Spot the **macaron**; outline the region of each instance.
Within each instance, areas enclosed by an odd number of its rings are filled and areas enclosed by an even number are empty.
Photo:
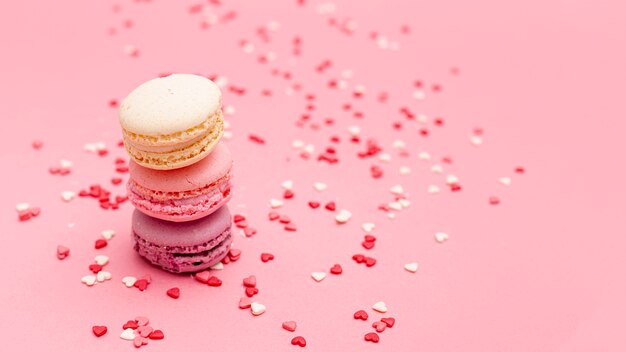
[[[205,77],[189,74],[173,74],[168,76],[150,80],[135,88],[123,101],[120,106],[119,119],[122,128],[125,147],[133,160],[138,164],[151,169],[166,170],[179,168],[190,165],[207,156],[216,146],[223,133],[224,123],[221,107],[221,92],[217,85]]]
[[[182,168],[171,170],[156,170],[143,167],[131,160],[129,164],[129,172],[130,176],[127,186],[129,200],[138,210],[150,216],[165,220],[177,222],[191,221],[208,215],[214,212],[231,199],[232,189],[232,159],[230,151],[224,143],[218,143],[213,152],[207,157],[192,165]]]
[[[232,218],[226,206],[208,216],[195,221],[180,223],[170,222],[150,217],[136,210],[132,214],[132,236],[134,243],[134,247],[138,254],[153,264],[161,267],[165,270],[177,273],[202,271],[220,262],[226,255],[230,249],[233,239],[231,232]]]

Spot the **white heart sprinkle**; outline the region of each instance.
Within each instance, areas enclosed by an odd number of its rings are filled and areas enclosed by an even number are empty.
[[[291,180],[286,180],[282,182],[281,185],[284,189],[291,190],[293,189],[293,181]]]
[[[95,256],[94,260],[98,265],[102,266],[106,265],[109,261],[109,257],[105,255],[98,255],[96,256]]]
[[[381,313],[385,313],[387,312],[387,308],[385,302],[381,301],[377,302],[372,306],[372,309],[376,311]]]
[[[283,205],[283,201],[281,200],[272,198],[272,199],[269,200],[271,208],[278,208],[282,206]]]
[[[313,272],[311,275],[314,280],[318,282],[322,281],[326,276],[326,273],[322,272]]]
[[[480,146],[483,142],[483,141],[482,137],[478,136],[471,136],[470,139],[470,143],[474,145],[475,146]]]
[[[60,164],[61,168],[67,169],[72,167],[73,165],[73,163],[71,161],[63,159],[63,160],[60,161]]]
[[[252,302],[250,307],[251,309],[252,314],[256,316],[260,315],[264,313],[266,309],[266,306],[260,303],[254,302]]]
[[[410,272],[414,273],[417,271],[418,267],[418,263],[414,262],[410,263],[408,263],[404,265],[404,269]]]
[[[501,177],[500,179],[499,177],[499,182],[502,184],[507,186],[511,184],[511,178],[507,177]]]
[[[416,117],[417,122],[422,123],[426,123],[428,120],[428,116],[422,113],[418,113],[420,114],[417,114],[417,119]]]
[[[375,228],[375,224],[373,223],[363,223],[361,226],[363,230],[367,233],[371,233],[371,231]]]
[[[438,232],[435,234],[435,238],[437,242],[442,243],[448,240],[449,235],[443,232]]]
[[[352,215],[349,211],[343,209],[336,215],[335,219],[337,223],[341,224],[345,223],[350,219]]]
[[[441,165],[436,164],[431,166],[431,171],[435,173],[442,173],[443,171],[443,169]]]
[[[418,158],[421,160],[430,160],[431,158],[430,154],[426,152],[421,152],[418,154]]]
[[[431,194],[435,194],[440,192],[440,188],[438,186],[434,185],[430,185],[428,188],[428,193]]]
[[[94,143],[88,143],[83,146],[84,150],[90,152],[95,153],[97,151],[96,146]]]
[[[395,202],[391,202],[387,205],[392,209],[398,211],[402,210],[403,208],[402,204],[400,202],[396,201]]]
[[[229,105],[228,105],[224,107],[224,113],[227,115],[231,115],[235,114],[235,108],[233,106]]]
[[[380,161],[387,162],[391,161],[391,155],[387,153],[380,153],[378,157]]]
[[[313,187],[318,191],[323,191],[327,188],[327,184],[320,182],[314,182]]]
[[[81,282],[82,282],[88,286],[93,286],[96,282],[96,276],[92,275],[88,275],[81,278]]]
[[[305,142],[301,140],[295,140],[293,141],[292,142],[292,147],[295,148],[299,149],[305,146]]]
[[[210,267],[210,269],[215,270],[223,270],[224,268],[224,266],[222,262],[219,262]]]
[[[230,131],[224,131],[223,134],[223,138],[227,140],[228,140],[232,139],[233,135],[234,134]]]
[[[449,184],[453,184],[458,183],[459,179],[454,175],[451,174],[446,176],[446,183]]]
[[[358,126],[356,126],[352,125],[354,126],[349,126],[348,129],[349,133],[355,136],[360,134],[361,130],[362,129]]]
[[[304,146],[304,151],[309,154],[313,154],[315,151],[315,146],[312,144],[306,144],[308,145]]]
[[[72,200],[75,197],[76,193],[72,191],[64,191],[61,193],[61,197],[64,201],[68,202]]]
[[[19,212],[27,210],[30,208],[30,204],[26,202],[22,202],[24,203],[20,203],[16,204],[16,210]]]
[[[102,282],[106,280],[110,280],[111,278],[111,273],[106,271],[99,271],[96,275],[97,280],[98,282]]]
[[[396,218],[396,214],[392,212],[388,212],[387,215],[388,218],[393,220],[394,219]]]
[[[404,198],[400,199],[399,198],[398,202],[402,207],[403,208],[408,208],[410,205],[410,201]]]
[[[343,69],[340,74],[344,79],[348,79],[352,78],[354,74],[352,70],[347,69]]]
[[[400,140],[394,140],[392,144],[393,148],[399,149],[403,149],[406,148],[406,143],[404,141]]]
[[[120,339],[121,338],[125,340],[131,341],[135,339],[135,333],[133,329],[132,328],[128,328],[124,330],[123,331],[120,335]]]
[[[347,88],[348,84],[348,82],[344,80],[339,80],[338,79],[337,84],[338,89],[343,90],[345,90]]]
[[[400,185],[396,185],[392,187],[391,186],[390,192],[397,195],[401,195],[404,194],[404,190],[402,186]]]
[[[419,100],[423,100],[425,97],[425,92],[420,90],[415,90],[412,95],[414,99]]]
[[[411,169],[407,166],[401,166],[399,170],[399,173],[402,175],[407,175],[411,173]]]
[[[114,230],[103,230],[101,233],[102,237],[108,241],[112,239],[115,235],[116,234]]]
[[[131,276],[127,276],[122,278],[122,282],[124,283],[126,287],[133,287],[135,283],[137,280],[137,278]]]

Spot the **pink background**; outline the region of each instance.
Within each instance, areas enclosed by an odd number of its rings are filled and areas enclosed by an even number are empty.
[[[304,336],[311,351],[625,351],[626,284],[624,206],[626,169],[622,166],[625,128],[626,30],[623,19],[626,8],[621,1],[337,1],[334,15],[318,15],[316,1],[227,1],[221,6],[205,4],[203,13],[189,14],[190,1],[102,1],[4,1],[0,7],[0,26],[2,75],[0,115],[6,124],[0,144],[0,161],[3,166],[0,220],[4,227],[0,249],[0,336],[5,350],[120,351],[134,347],[118,337],[124,321],[143,314],[167,336],[142,348],[151,351],[297,351],[289,342],[294,335]],[[96,182],[121,194],[124,186],[111,186],[115,157],[126,155],[116,144],[121,137],[115,109],[107,105],[111,99],[121,100],[134,86],[163,72],[188,72],[228,77],[228,83],[247,90],[241,97],[225,89],[224,104],[233,106],[231,147],[236,161],[236,188],[230,210],[245,215],[258,233],[250,239],[238,236],[235,246],[243,251],[241,259],[216,275],[225,282],[221,288],[203,286],[189,277],[164,273],[135,256],[128,237],[132,206],[125,202],[118,211],[103,211],[92,198],[62,202],[60,191],[83,189]],[[268,199],[282,197],[281,181],[293,179],[295,196],[277,211],[291,217],[299,231],[289,233],[267,219]],[[260,292],[254,299],[268,306],[265,314],[256,318],[237,308],[243,276],[256,275]],[[393,159],[387,163],[355,156],[365,145],[349,143],[348,125],[360,125],[363,139],[374,138]],[[112,280],[89,288],[79,282],[96,253],[109,255]],[[384,300],[397,324],[381,334],[378,345],[363,341],[373,321],[384,316],[369,309],[375,301]],[[390,221],[377,205],[393,200],[388,188],[401,183],[412,204]],[[336,124],[315,130],[294,125],[306,108],[305,92],[316,95],[313,123],[333,116]],[[331,201],[354,214],[346,225],[336,225],[329,210],[308,208],[308,200]],[[418,135],[419,123],[406,120],[398,111],[402,105],[430,117],[428,138]],[[335,166],[316,162],[315,156],[329,146],[331,135],[340,135]],[[25,201],[42,208],[38,218],[18,223],[14,204]],[[153,282],[144,293],[121,285],[122,276],[153,276]],[[375,222],[376,247],[369,252],[361,247],[363,222]],[[302,160],[290,145],[295,138],[317,146],[314,158]],[[201,30],[202,16],[221,15],[235,10],[236,19]],[[344,68],[354,71],[346,91],[326,88],[329,79],[339,79]],[[309,275],[314,271],[326,271],[339,262],[345,272],[316,284]],[[351,36],[328,24],[328,17],[354,20],[358,26]],[[370,36],[375,31],[400,44],[399,51],[380,50]],[[72,174],[54,177],[46,171],[62,159],[74,161]],[[273,20],[281,24],[268,43],[261,41],[255,30]],[[110,154],[102,158],[84,151],[84,143],[106,141]],[[95,251],[93,244],[103,229],[118,231],[108,247]],[[353,262],[350,256],[362,252],[379,260],[371,269]],[[464,190],[452,194],[445,185],[445,174],[457,175]],[[426,98],[420,102],[412,98],[414,80],[424,81]],[[484,128],[483,145],[477,148],[468,142],[474,128]],[[71,257],[59,262],[54,255],[59,243],[71,248]],[[391,144],[396,138],[406,142],[410,157],[401,157]],[[296,35],[302,39],[302,56],[293,57],[291,42]],[[91,325],[108,325],[109,333],[98,339],[91,332]],[[269,64],[258,64],[257,57],[272,50],[278,58]],[[359,83],[367,88],[364,98],[354,99],[349,92]],[[370,165],[380,165],[386,174],[376,181],[369,174]],[[164,292],[175,285],[181,288],[181,299],[172,301]],[[365,115],[360,120],[340,108],[346,102]],[[352,314],[362,308],[371,314],[367,322],[353,320]],[[292,72],[291,81],[271,75],[272,68]],[[295,334],[280,328],[287,319],[299,323]],[[140,56],[132,58],[123,52],[126,44],[136,45]],[[421,265],[416,274],[404,271],[403,264],[416,261]],[[320,194],[311,187],[314,180],[328,183],[328,189]],[[272,252],[277,258],[267,264],[258,260],[261,252]],[[314,68],[327,58],[333,65],[321,75]],[[254,43],[254,54],[243,53],[241,39]],[[261,146],[248,140],[249,133],[261,136],[268,142]],[[451,238],[441,245],[432,236],[442,230]],[[295,82],[304,88],[288,97],[284,90]],[[445,168],[442,176],[428,171],[436,162]],[[426,194],[430,183],[442,187],[439,195]],[[35,138],[45,142],[40,152],[29,146]],[[425,163],[416,156],[426,150],[434,159]],[[509,188],[497,183],[502,176],[513,177]],[[375,99],[382,90],[390,95],[386,104]],[[445,119],[443,128],[432,125],[435,115]],[[413,172],[403,177],[397,170],[404,164]],[[487,202],[492,195],[502,199],[496,207]],[[523,176],[512,172],[517,165],[527,168]],[[402,131],[392,129],[393,121],[403,121]],[[442,92],[431,92],[431,84],[441,84]],[[451,156],[453,164],[440,163],[442,156]],[[260,94],[265,88],[274,92],[270,98]]]

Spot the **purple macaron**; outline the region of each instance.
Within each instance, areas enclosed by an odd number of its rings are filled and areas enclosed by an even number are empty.
[[[231,232],[232,219],[228,207],[224,206],[210,215],[194,221],[176,223],[153,218],[135,210],[132,216],[132,235],[135,249],[139,254],[153,264],[161,267],[165,270],[176,273],[195,272],[205,270],[221,261],[227,254],[230,249],[233,239]]]

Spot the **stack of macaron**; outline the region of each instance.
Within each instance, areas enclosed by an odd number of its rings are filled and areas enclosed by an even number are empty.
[[[231,197],[232,159],[229,149],[220,140],[225,126],[221,109],[221,92],[215,83],[204,77],[188,74],[174,74],[145,82],[130,93],[121,104],[119,114],[125,147],[131,158],[129,167],[128,198],[136,208],[132,217],[132,234],[135,250],[150,262],[172,272],[194,272],[204,270],[220,262],[228,253],[233,240],[231,232],[232,219],[226,204]]]

